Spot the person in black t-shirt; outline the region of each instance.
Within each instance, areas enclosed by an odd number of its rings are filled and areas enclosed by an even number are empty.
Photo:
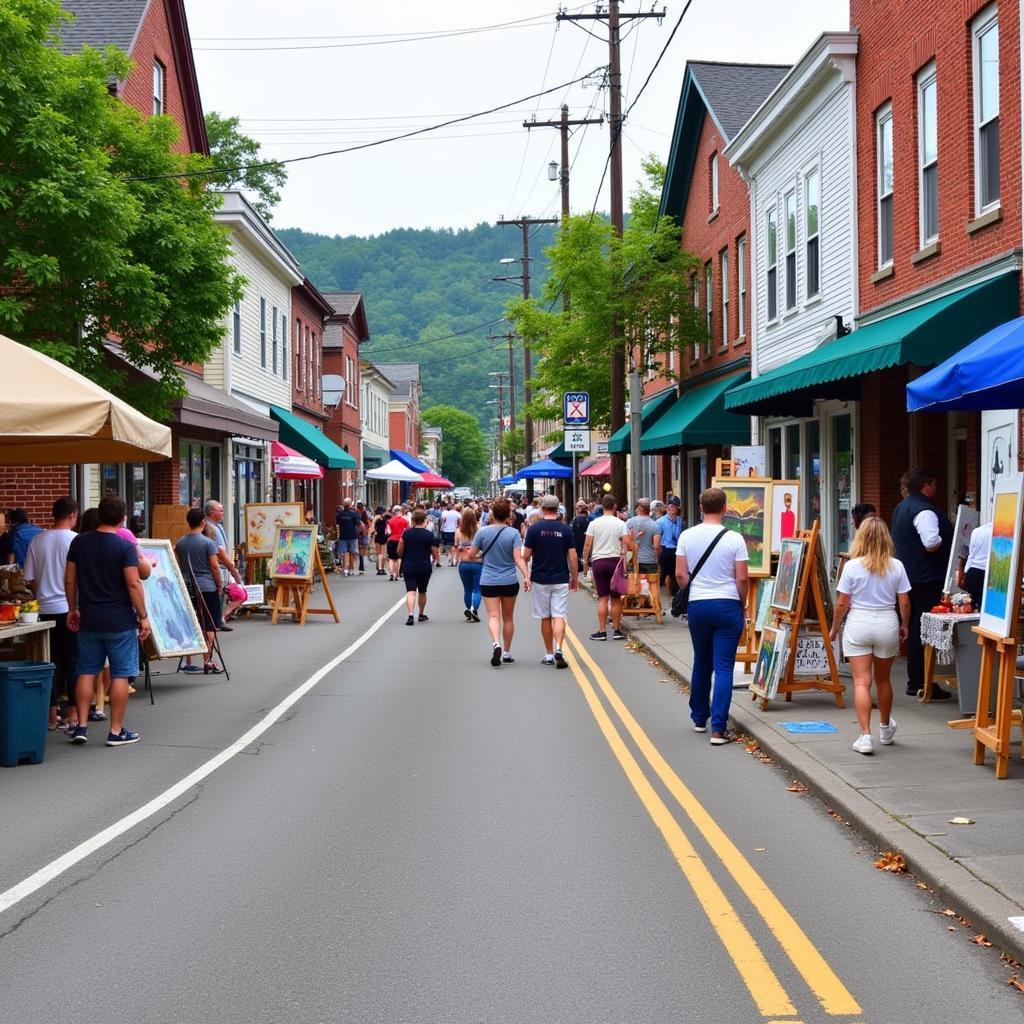
[[[337,551],[342,564],[342,575],[347,576],[355,575],[356,557],[359,552],[359,528],[361,524],[361,519],[350,498],[346,498],[341,508],[336,515],[336,524],[338,528]]]
[[[398,543],[398,556],[401,560],[402,572],[405,581],[408,616],[406,626],[414,625],[414,608],[418,591],[419,609],[418,621],[422,622],[429,621],[425,611],[428,587],[433,565],[439,558],[438,542],[432,530],[425,528],[426,512],[420,507],[412,513],[412,526],[404,531]]]

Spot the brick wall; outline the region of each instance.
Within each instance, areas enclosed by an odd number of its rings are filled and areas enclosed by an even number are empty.
[[[68,466],[49,466],[20,465],[16,466],[0,466],[0,508],[20,507],[26,509],[32,522],[45,526],[50,522],[53,502],[59,497],[70,494],[70,474]]]
[[[890,522],[893,509],[900,499],[899,480],[909,465],[909,419],[905,411],[906,368],[897,367],[873,375],[864,390],[860,406],[860,444],[857,459],[859,478],[859,501],[873,503],[883,518]]]
[[[309,298],[301,285],[292,288],[292,301],[290,333],[292,340],[290,357],[292,361],[290,371],[292,382],[292,396],[293,406],[306,410],[318,418],[325,414],[319,380],[323,373],[322,350],[324,318],[320,310]],[[301,324],[301,338],[297,335]],[[309,332],[309,345],[305,339]]]

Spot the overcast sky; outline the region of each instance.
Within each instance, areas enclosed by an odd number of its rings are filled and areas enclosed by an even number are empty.
[[[379,139],[493,107],[566,83],[608,62],[602,22],[555,23],[556,0],[447,0],[443,3],[409,0],[362,4],[346,0],[251,0],[186,0],[204,109],[241,116],[243,131],[259,139],[268,157],[291,158]],[[573,118],[606,113],[607,91],[578,84],[490,115],[414,139],[291,165],[289,182],[273,222],[328,234],[377,234],[396,227],[460,227],[504,217],[557,215],[558,184],[547,180],[547,164],[558,157],[558,131],[522,128],[523,119],[554,120],[565,101]],[[625,126],[624,175],[627,191],[640,175],[640,157],[651,150],[666,159],[685,63],[689,59],[787,63],[796,60],[822,31],[848,28],[847,0],[694,0],[675,37]],[[637,95],[683,9],[684,0],[666,0],[667,18],[626,24],[622,55],[624,107]],[[607,155],[607,125],[579,129],[571,141],[571,201],[574,212],[591,209]],[[451,33],[497,25],[505,27],[412,41],[395,41],[411,34]],[[593,12],[595,6],[566,1],[569,11]],[[608,209],[607,179],[598,206]],[[622,10],[653,9],[649,1]],[[600,38],[589,36],[579,25],[590,27]]]

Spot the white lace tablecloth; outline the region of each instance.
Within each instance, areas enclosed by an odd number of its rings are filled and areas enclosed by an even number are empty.
[[[924,613],[921,617],[921,639],[923,644],[930,646],[935,650],[937,663],[946,665],[954,663],[954,628],[957,623],[976,623],[980,621],[980,614],[942,614]]]

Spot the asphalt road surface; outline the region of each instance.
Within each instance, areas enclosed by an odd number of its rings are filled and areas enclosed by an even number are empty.
[[[144,736],[135,747],[109,751],[97,725],[84,749],[53,733],[44,765],[0,770],[0,1023],[126,1020],[134,1024],[366,1022],[393,1024],[586,1024],[688,1021],[889,1024],[1022,1019],[1024,1006],[996,952],[980,945],[911,880],[874,869],[875,852],[809,795],[788,790],[793,780],[736,744],[718,749],[690,730],[685,696],[639,653],[620,642],[591,643],[595,606],[587,595],[572,597],[568,671],[540,665],[542,650],[528,595],[519,597],[514,664],[491,668],[486,625],[465,622],[457,572],[447,567],[433,575],[427,623],[406,627],[401,585],[375,576],[333,581],[344,622],[315,618],[305,627],[253,619],[223,638],[231,679],[163,673],[155,679],[156,705],[133,696],[126,723]]]

